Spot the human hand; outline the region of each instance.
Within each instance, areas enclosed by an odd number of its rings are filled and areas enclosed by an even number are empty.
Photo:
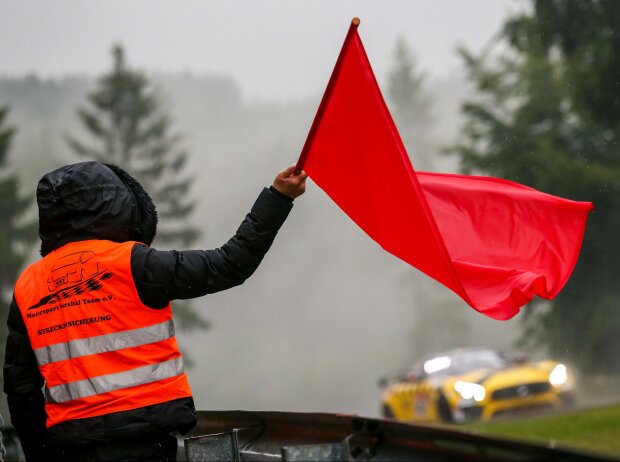
[[[293,199],[299,196],[305,192],[305,188],[307,173],[302,170],[297,170],[295,165],[293,165],[278,173],[274,179],[273,186],[279,192]]]

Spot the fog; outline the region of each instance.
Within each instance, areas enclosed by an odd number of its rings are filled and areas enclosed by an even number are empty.
[[[160,0],[98,0],[87,2],[64,0],[45,2],[34,0],[0,0],[0,74],[17,75],[32,72],[46,77],[73,74],[99,74],[110,65],[107,53],[113,41],[121,41],[131,53],[134,65],[150,72],[175,72],[182,71],[230,76],[238,82],[246,97],[280,101],[321,93],[332,68],[351,17],[359,16],[363,22],[360,31],[376,73],[380,76],[385,74],[396,36],[403,35],[419,54],[421,66],[437,76],[445,76],[461,66],[453,48],[458,42],[479,49],[490,41],[509,12],[524,7],[521,2],[513,0],[438,0],[431,2],[420,0],[389,0],[380,2],[369,0],[313,0],[292,3],[282,0],[240,1],[186,0],[179,2]]]
[[[0,0],[0,105],[10,104],[10,123],[18,128],[11,159],[21,176],[24,193],[33,194],[36,180],[49,169],[74,160],[62,136],[81,133],[75,111],[95,84],[95,77],[110,66],[109,48],[117,41],[125,46],[131,66],[145,70],[156,86],[190,155],[190,169],[194,176],[192,195],[198,203],[192,219],[204,232],[196,246],[208,249],[222,245],[234,232],[262,188],[269,185],[277,171],[296,162],[352,16],[361,17],[360,32],[380,84],[384,88],[396,37],[402,34],[416,54],[420,68],[427,73],[427,89],[432,98],[433,128],[424,136],[434,139],[433,169],[446,172],[457,171],[456,160],[438,154],[458,137],[459,104],[470,92],[453,49],[458,42],[478,50],[492,39],[514,2],[492,0],[421,2],[209,2],[119,1],[93,2],[61,1],[45,3]],[[519,332],[519,316],[507,322],[490,320],[468,307],[454,294],[375,245],[310,179],[306,194],[299,199],[258,271],[243,286],[202,298],[193,304],[212,325],[207,332],[177,332],[183,349],[194,359],[189,375],[198,408],[345,412],[373,416],[378,415],[380,394],[376,381],[381,375],[407,366],[418,355],[461,346],[494,346],[511,352]]]

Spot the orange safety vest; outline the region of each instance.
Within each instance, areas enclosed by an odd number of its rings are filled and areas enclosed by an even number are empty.
[[[18,279],[15,288],[15,298],[26,326],[34,353],[46,383],[44,388],[48,427],[70,420],[92,417],[133,409],[191,396],[191,392],[175,337],[170,305],[163,309],[151,309],[140,301],[131,273],[131,251],[135,242],[118,243],[102,240],[89,240],[66,244],[27,268]]]

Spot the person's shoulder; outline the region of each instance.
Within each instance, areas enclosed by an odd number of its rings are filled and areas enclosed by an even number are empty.
[[[137,258],[143,258],[150,253],[156,251],[156,250],[149,246],[143,243],[137,242],[127,242],[126,244],[131,246],[131,259],[132,261]]]
[[[170,261],[178,251],[172,250],[159,250],[142,243],[135,242],[131,250],[131,266],[134,276],[141,275],[148,269],[156,269],[162,267],[166,267],[173,263]]]
[[[16,280],[16,284],[25,279],[32,274],[41,263],[43,261],[43,257],[41,258],[40,258],[35,261],[29,263],[19,274]]]

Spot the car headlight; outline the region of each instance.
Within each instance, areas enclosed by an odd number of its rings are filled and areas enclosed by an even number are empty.
[[[557,364],[553,369],[549,375],[549,381],[552,385],[557,386],[562,385],[566,383],[568,379],[568,375],[566,366],[562,364]]]
[[[485,397],[486,393],[486,389],[482,385],[474,383],[469,382],[457,381],[454,385],[455,391],[460,395],[462,399],[467,400],[473,399],[478,402],[483,401]]]

